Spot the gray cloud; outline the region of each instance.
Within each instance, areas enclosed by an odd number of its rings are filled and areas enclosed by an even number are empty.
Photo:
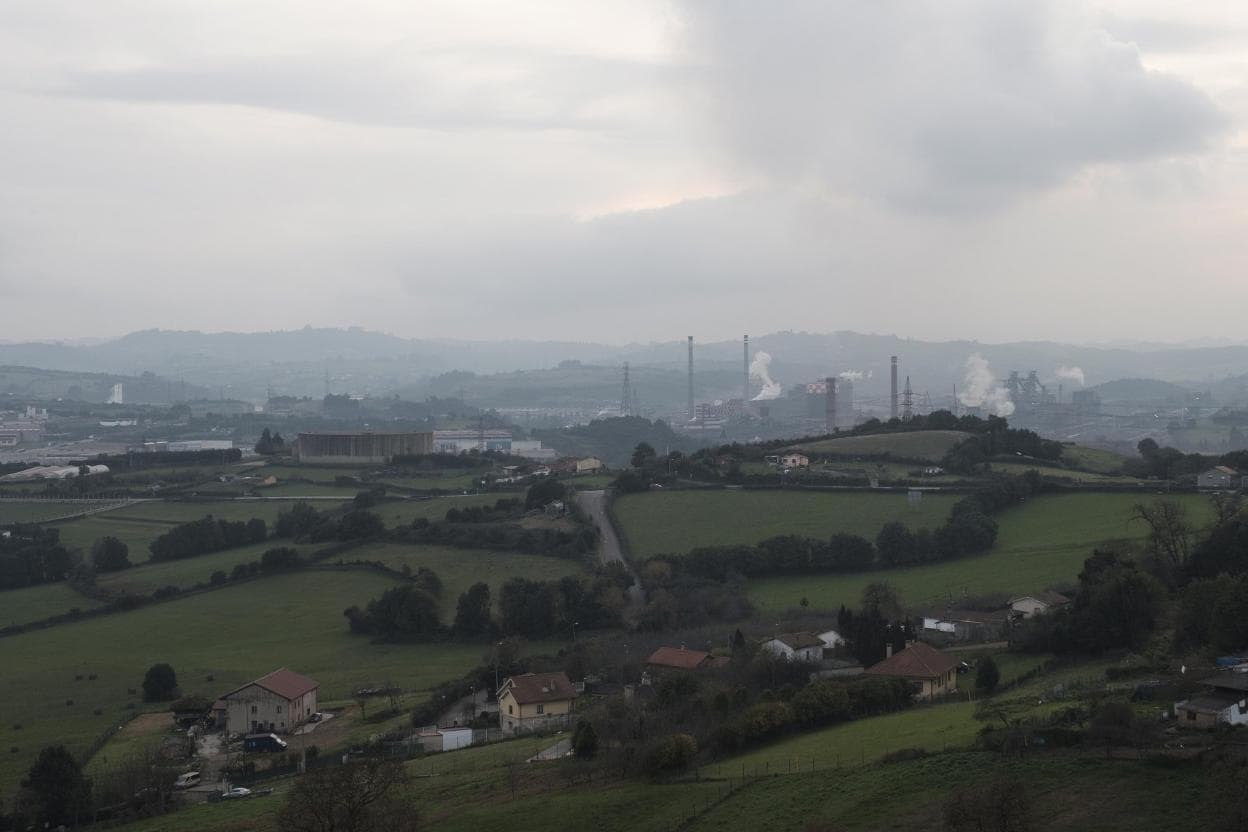
[[[1189,83],[1145,68],[1135,48],[1111,36],[1092,19],[1059,2],[1001,3],[996,0],[848,3],[801,0],[771,4],[763,15],[754,3],[685,4],[688,42],[704,63],[710,110],[741,157],[778,181],[814,182],[833,190],[880,196],[906,207],[933,210],[977,210],[997,206],[1024,194],[1057,186],[1090,165],[1133,162],[1196,153],[1206,149],[1227,121],[1209,99]]]

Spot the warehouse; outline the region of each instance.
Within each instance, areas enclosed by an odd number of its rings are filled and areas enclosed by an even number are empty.
[[[341,433],[300,433],[294,447],[296,462],[311,464],[389,464],[397,456],[427,455],[432,452],[433,436],[430,432],[345,432]]]

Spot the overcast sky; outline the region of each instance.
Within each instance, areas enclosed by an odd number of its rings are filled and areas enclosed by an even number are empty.
[[[1248,3],[1122,0],[1099,3],[988,0],[523,2],[250,0],[3,0],[0,24],[0,340],[113,335],[147,327],[246,330],[357,325],[413,336],[560,338],[617,342],[737,336],[740,332],[859,330],[931,338],[1072,340],[1242,338],[1248,296]]]

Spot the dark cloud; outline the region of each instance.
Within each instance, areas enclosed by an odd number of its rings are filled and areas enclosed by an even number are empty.
[[[1114,38],[1091,18],[1055,2],[1001,3],[996,0],[848,3],[793,0],[769,4],[765,14],[753,2],[686,3],[687,38],[703,62],[711,112],[738,153],[753,166],[779,180],[806,181],[928,210],[982,210],[1063,182],[1091,164],[1133,162],[1201,152],[1225,125],[1225,118],[1203,93],[1184,81],[1144,68],[1134,47]]]

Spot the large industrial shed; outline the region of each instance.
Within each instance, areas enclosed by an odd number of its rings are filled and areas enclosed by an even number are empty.
[[[299,433],[293,452],[297,462],[310,464],[389,464],[397,456],[431,454],[433,445],[433,434],[429,432],[344,432],[340,433]]]

